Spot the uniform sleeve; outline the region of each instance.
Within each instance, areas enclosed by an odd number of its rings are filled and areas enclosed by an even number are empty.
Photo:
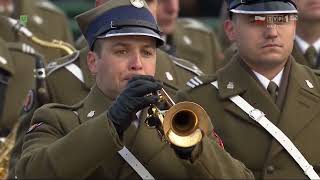
[[[59,178],[64,179],[73,178],[78,179],[87,177],[104,161],[108,161],[108,159],[116,156],[118,150],[122,148],[119,138],[113,126],[104,113],[79,125],[79,121],[77,116],[73,112],[59,109],[40,108],[34,115],[32,122],[34,128],[29,129],[24,139],[22,155],[18,163],[16,171],[18,178],[25,179],[38,179]]]
[[[210,120],[208,131],[206,136],[202,139],[201,143],[196,146],[192,153],[191,161],[185,162],[186,169],[190,169],[190,176],[194,177],[209,177],[213,179],[254,179],[253,173],[241,162],[233,158],[223,147],[224,146],[218,143],[221,142],[221,139],[213,134],[214,130]],[[188,101],[190,99],[184,91],[177,93],[175,98],[176,102]]]
[[[197,145],[193,151],[191,160],[184,162],[185,167],[190,171],[190,177],[201,178],[206,177],[214,179],[254,179],[252,172],[241,162],[235,159],[221,147],[216,143],[214,139],[207,136],[203,138],[201,143]]]
[[[18,161],[21,155],[22,151],[23,140],[26,133],[29,127],[31,122],[32,116],[34,112],[38,107],[38,103],[36,102],[34,103],[37,104],[37,105],[32,108],[29,112],[25,112],[20,116],[18,120],[19,124],[16,135],[15,142],[13,149],[12,148],[9,164],[9,172],[8,177],[9,179],[13,179],[15,176],[15,168]]]

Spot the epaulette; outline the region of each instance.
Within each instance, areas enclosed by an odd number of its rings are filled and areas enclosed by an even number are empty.
[[[193,73],[198,76],[203,75],[205,74],[201,71],[201,69],[191,62],[174,56],[170,55],[169,54],[171,61],[172,59],[173,63],[177,65],[177,66],[189,71]]]
[[[62,109],[71,110],[73,111],[79,109],[81,106],[82,108],[83,103],[81,102],[79,103],[78,103],[74,105],[68,105],[56,103],[51,103],[43,105],[41,108],[52,109]]]
[[[180,23],[184,28],[188,28],[202,31],[209,33],[210,33],[213,31],[203,23],[197,20],[190,18],[179,18],[178,21],[179,25]]]
[[[190,80],[185,84],[189,87],[193,89],[201,86],[210,83],[216,79],[216,75],[202,75],[200,76],[196,76],[190,79]]]
[[[78,59],[80,55],[80,51],[78,50],[76,51],[72,54],[59,58],[49,63],[46,67],[47,76],[48,76],[54,72],[55,71],[72,63]]]
[[[40,0],[42,1],[37,1],[35,4],[36,7],[41,9],[46,10],[57,12],[61,14],[63,14],[63,11],[59,9],[56,5],[48,1]]]

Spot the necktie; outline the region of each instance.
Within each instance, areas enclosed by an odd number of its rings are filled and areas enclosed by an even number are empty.
[[[272,81],[270,81],[269,86],[268,84],[267,90],[269,93],[273,101],[276,102],[277,96],[278,87],[276,83]]]
[[[315,46],[310,46],[307,50],[305,54],[305,57],[307,60],[312,66],[313,67],[315,67],[317,62],[316,63],[317,59],[317,52],[315,48],[313,47]]]

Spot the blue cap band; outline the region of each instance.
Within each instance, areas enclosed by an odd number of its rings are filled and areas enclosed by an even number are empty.
[[[89,44],[90,49],[91,48],[95,40],[98,36],[102,36],[112,32],[114,34],[118,32],[113,30],[120,29],[127,26],[134,27],[139,27],[148,29],[154,31],[153,35],[158,33],[160,38],[160,32],[157,25],[156,21],[151,13],[148,9],[144,8],[136,8],[132,6],[122,6],[110,10],[97,17],[94,21],[90,23],[87,30],[85,34],[84,34]]]

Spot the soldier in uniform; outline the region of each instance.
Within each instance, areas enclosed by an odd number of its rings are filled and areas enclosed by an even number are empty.
[[[257,179],[319,179],[320,167],[320,146],[315,144],[315,139],[320,138],[319,128],[320,124],[320,81],[319,74],[308,67],[301,65],[290,55],[293,48],[295,34],[297,10],[293,1],[281,0],[267,0],[263,1],[255,0],[249,1],[229,0],[228,4],[231,18],[225,22],[226,33],[230,39],[236,42],[238,52],[225,67],[220,70],[214,75],[199,77],[203,83],[177,94],[177,101],[193,101],[200,104],[208,112],[216,131],[223,141],[225,148],[232,156],[241,161],[252,171]]]
[[[15,13],[26,15],[28,18],[26,22],[26,26],[34,31],[35,36],[39,39],[38,35],[43,37],[47,38],[64,39],[67,37],[67,28],[63,27],[64,21],[62,20],[63,14],[59,11],[51,4],[44,1],[37,0],[33,1],[17,1],[9,0],[0,2],[0,8],[1,12],[0,23],[1,28],[0,35],[1,38],[6,41],[9,50],[12,57],[11,59],[14,67],[15,75],[8,83],[8,88],[7,93],[3,101],[4,105],[4,109],[0,124],[0,128],[7,128],[11,129],[18,118],[19,114],[19,110],[16,110],[22,108],[24,98],[30,88],[34,87],[34,75],[33,71],[35,66],[35,58],[31,55],[23,50],[22,46],[30,47],[23,42],[30,43],[38,47],[39,52],[45,56],[46,63],[51,58],[63,57],[67,52],[63,52],[59,49],[41,47],[29,40],[27,41],[25,37],[19,36],[17,32],[14,31],[12,26],[9,22],[7,17],[16,17]],[[47,33],[51,31],[55,32],[47,36],[43,33]],[[57,20],[56,24],[62,24],[61,26],[51,25]],[[63,32],[60,30],[57,28],[63,28]],[[24,50],[28,50],[28,48]]]
[[[46,71],[46,76],[45,80],[48,94],[48,103],[59,103],[68,105],[72,105],[83,99],[89,92],[94,83],[94,77],[89,70],[87,63],[87,56],[89,49],[86,41],[86,47],[85,47],[71,55],[57,59],[48,64]],[[164,84],[164,89],[173,97],[178,89],[186,88],[188,83],[198,83],[197,79],[191,82],[187,82],[190,78],[198,76],[204,73],[197,67],[197,66],[185,60],[169,55],[161,50],[157,50],[157,61],[155,78],[161,80]],[[44,104],[39,102],[38,98],[37,91],[31,90],[28,94],[23,112],[19,119],[20,124],[17,133],[16,143],[12,151],[12,154],[10,159],[9,178],[14,178],[14,167],[21,154],[23,138],[30,125],[31,118],[35,110]],[[158,1],[146,1],[154,15],[155,14]],[[99,6],[108,1],[106,0],[96,0],[96,6]]]
[[[320,15],[319,7],[320,1],[298,0],[296,3],[299,10],[299,18],[297,22],[297,26],[296,35],[293,48],[292,55],[298,63],[308,66],[314,69],[319,69],[320,63],[319,59],[320,43],[320,36],[319,32],[320,32],[318,27]],[[228,62],[231,58],[237,51],[236,47],[233,43],[225,52],[225,61],[222,66]]]
[[[320,2],[318,1],[307,0],[301,1],[303,0],[297,0],[296,3],[299,10],[299,19],[297,23],[297,32],[293,51],[292,55],[296,58],[299,63],[306,65],[312,68],[319,69],[320,67],[319,53],[320,49],[320,31],[319,27],[320,13]]]
[[[159,2],[157,14],[157,18],[159,25],[164,33],[165,34],[166,44],[162,49],[169,53],[173,55],[187,60],[195,64],[205,73],[212,73],[216,71],[219,64],[223,57],[218,41],[214,32],[201,23],[193,19],[185,18],[178,18],[179,8],[179,0],[164,0]]]
[[[20,113],[19,111],[22,107],[24,98],[29,89],[33,88],[35,80],[33,71],[35,67],[35,60],[34,56],[27,52],[31,49],[34,50],[34,47],[28,48],[30,47],[23,42],[27,42],[36,46],[37,48],[45,57],[46,62],[52,58],[62,57],[67,53],[60,50],[60,49],[41,47],[32,41],[26,39],[26,37],[20,36],[14,31],[11,23],[9,22],[7,17],[18,17],[25,14],[27,18],[25,22],[27,27],[31,29],[36,37],[40,39],[44,37],[44,40],[48,40],[52,38],[73,41],[68,34],[68,28],[62,26],[67,25],[65,20],[63,21],[64,16],[57,8],[47,1],[38,0],[32,1],[17,1],[9,0],[0,2],[0,27],[1,25],[0,37],[7,42],[6,43],[12,57],[10,61],[12,61],[13,67],[15,73],[14,77],[9,80],[7,92],[3,100],[3,114],[1,118],[0,127],[2,129],[11,129],[16,122]],[[53,25],[59,23],[60,26]],[[49,33],[51,31],[54,33]]]
[[[198,178],[204,177],[211,178],[252,178],[252,174],[238,161],[234,159],[215,142],[205,134],[201,143],[187,149],[171,146],[161,141],[155,129],[149,128],[142,122],[135,120],[135,113],[158,101],[158,96],[151,93],[161,89],[163,85],[152,77],[155,73],[156,59],[156,48],[163,42],[160,36],[159,29],[154,18],[147,8],[145,1],[113,0],[80,15],[77,19],[81,29],[89,44],[88,62],[90,71],[96,74],[96,84],[85,99],[75,106],[68,106],[56,104],[46,105],[39,109],[35,114],[32,121],[32,125],[25,137],[22,156],[18,163],[16,172],[19,178],[77,178],[136,179],[140,176],[144,179],[150,179],[163,177]],[[141,116],[146,115],[141,110]],[[207,160],[213,158],[211,162]]]
[[[21,109],[24,101],[25,95],[27,94],[28,90],[32,88],[34,84],[33,70],[35,65],[35,61],[34,57],[26,52],[24,52],[22,47],[31,47],[25,44],[21,43],[9,43],[1,39],[2,42],[9,51],[8,56],[9,58],[2,62],[10,64],[12,71],[12,76],[8,79],[7,86],[6,94],[1,100],[3,104],[3,112],[0,118],[0,131],[9,132],[17,121],[20,113],[19,109]]]
[[[0,15],[17,19],[22,21],[30,31],[34,33],[35,36],[43,40],[51,42],[53,39],[60,40],[68,43],[73,44],[73,38],[71,32],[69,28],[67,19],[64,13],[48,0],[34,0],[30,1],[20,0],[9,0],[5,1],[0,1]],[[56,59],[67,54],[59,49],[57,49],[44,47],[37,44],[22,36],[15,32],[10,24],[5,18],[1,18],[0,21],[1,29],[0,36],[5,40],[9,42],[23,42],[28,43],[35,47],[37,51],[42,53],[47,60]],[[1,8],[3,10],[1,13]]]

